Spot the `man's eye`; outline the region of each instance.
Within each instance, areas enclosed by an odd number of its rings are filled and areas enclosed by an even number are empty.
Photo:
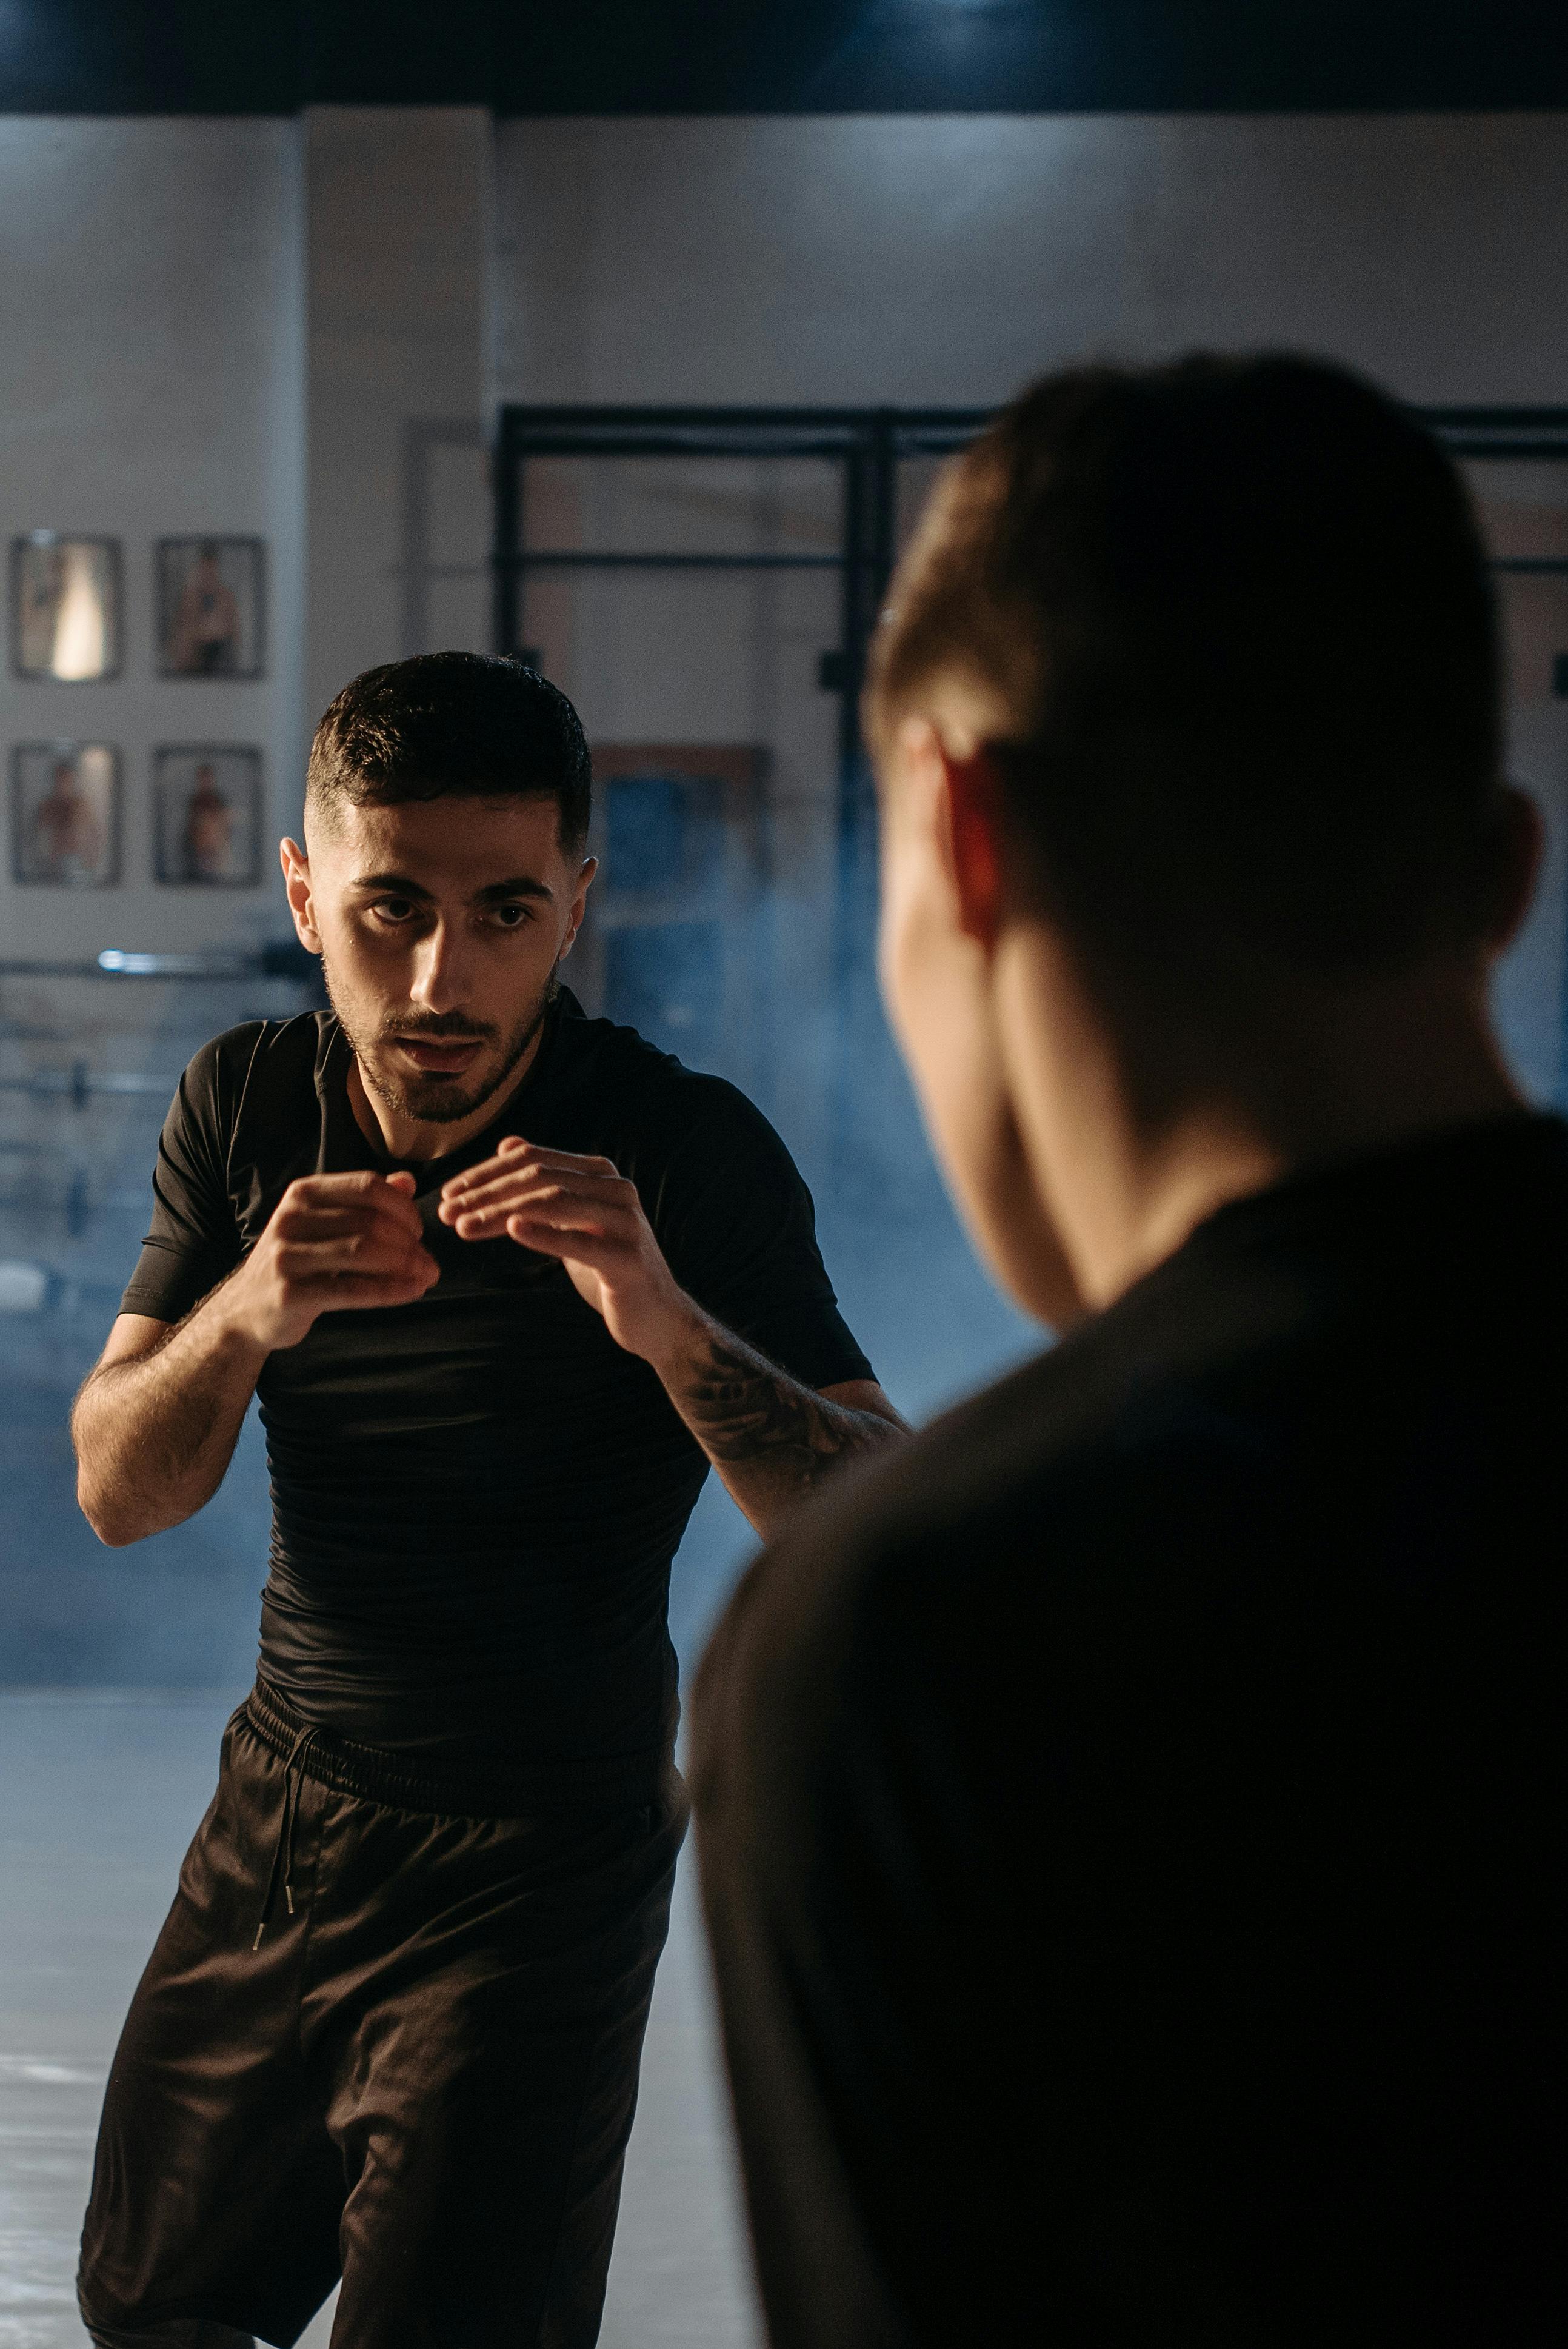
[[[512,929],[521,926],[532,918],[531,910],[526,905],[520,903],[510,903],[498,905],[493,910],[495,919],[502,928]]]
[[[410,901],[394,897],[387,897],[372,902],[371,911],[380,919],[393,923],[400,923],[408,919],[415,910]]]

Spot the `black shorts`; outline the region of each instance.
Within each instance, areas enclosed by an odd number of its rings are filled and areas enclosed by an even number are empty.
[[[79,2297],[88,2328],[100,2340],[222,2344],[252,2334],[288,2349],[342,2276],[334,2348],[587,2349],[596,2340],[646,2017],[686,1815],[685,1789],[668,1759],[588,1785],[571,1772],[529,1816],[475,1815],[399,1759],[305,1733],[284,1704],[260,1690],[227,1725],[217,1793],[182,1867],[177,1897],[132,2002],[108,2085],[84,2240]]]

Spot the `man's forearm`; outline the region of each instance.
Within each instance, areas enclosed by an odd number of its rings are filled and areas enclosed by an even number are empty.
[[[846,1459],[903,1439],[903,1425],[877,1413],[852,1409],[803,1385],[709,1317],[695,1309],[668,1351],[655,1364],[671,1399],[756,1531],[768,1539],[815,1486]]]
[[[150,1350],[100,1364],[80,1389],[72,1414],[72,1432],[78,1462],[77,1499],[98,1535],[109,1545],[123,1545],[184,1521],[211,1498],[227,1469],[266,1350],[232,1324],[221,1309],[219,1289]]]

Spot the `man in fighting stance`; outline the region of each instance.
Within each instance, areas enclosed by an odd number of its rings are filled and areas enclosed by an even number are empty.
[[[597,2333],[644,2030],[686,1808],[672,1758],[676,1677],[665,1619],[669,1564],[710,1463],[764,1536],[842,1458],[897,1440],[900,1423],[840,1316],[815,1244],[810,1198],[776,1133],[739,1093],[582,1010],[557,982],[591,884],[588,750],[570,703],[518,663],[447,653],[374,669],[344,690],[320,724],[310,761],[304,844],[281,850],[298,936],[324,961],[333,1011],[240,1027],[201,1050],[182,1079],[160,1141],[152,1226],[107,1348],[75,1407],[81,1506],[104,1541],[123,1545],[191,1516],[218,1488],[253,1392],[266,1429],[275,1512],[256,1688],[227,1728],[218,1788],[127,2022],[108,2088],[82,2257],[81,2307],[99,2344],[291,2344],[342,2274],[335,2349],[426,2344],[588,2349]]]

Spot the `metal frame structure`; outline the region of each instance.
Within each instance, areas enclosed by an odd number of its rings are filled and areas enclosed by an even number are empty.
[[[524,584],[531,573],[593,570],[830,568],[841,575],[841,638],[827,687],[840,695],[841,834],[854,833],[864,781],[857,718],[867,650],[895,560],[897,468],[903,458],[951,454],[976,435],[994,411],[977,409],[698,408],[506,405],[500,412],[495,462],[494,642],[500,652],[518,649]],[[837,553],[680,554],[658,549],[623,553],[538,548],[527,543],[526,466],[530,458],[547,457],[818,457],[842,465],[841,540]],[[1469,458],[1568,460],[1568,409],[1454,407],[1417,411],[1456,455]],[[1501,572],[1568,572],[1568,558],[1500,558]]]
[[[823,671],[823,687],[840,695],[838,827],[840,853],[837,922],[841,962],[853,952],[867,885],[872,804],[859,726],[859,706],[871,636],[886,594],[896,552],[898,467],[906,457],[947,455],[962,448],[984,428],[993,411],[980,409],[708,408],[507,405],[500,411],[495,459],[494,642],[501,652],[519,649],[524,583],[532,573],[569,570],[827,568],[841,575],[840,643]],[[527,540],[526,465],[531,458],[544,457],[820,457],[842,467],[841,527],[836,554],[681,554],[657,549],[617,554],[533,547]],[[1568,408],[1451,406],[1415,410],[1455,456],[1464,459],[1568,462]],[[1493,568],[1501,574],[1568,574],[1568,555],[1495,557]],[[1568,1016],[1564,1012],[1562,1092],[1568,1099]]]
[[[841,577],[840,638],[823,685],[840,697],[840,832],[842,847],[852,851],[865,797],[858,710],[868,647],[895,559],[897,464],[907,456],[949,453],[981,429],[990,411],[961,409],[505,406],[500,412],[495,466],[494,642],[500,651],[519,649],[524,584],[531,574],[568,570],[830,570]],[[527,541],[526,464],[534,457],[819,459],[841,466],[841,543],[836,553],[679,553],[657,549],[615,554],[533,547]]]

